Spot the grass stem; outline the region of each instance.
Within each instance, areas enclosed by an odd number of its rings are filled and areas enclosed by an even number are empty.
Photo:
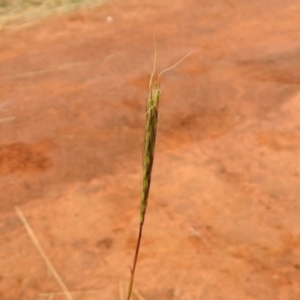
[[[155,48],[154,63],[152,72],[149,83],[149,88],[146,107],[146,120],[143,155],[143,169],[141,193],[140,218],[139,230],[133,263],[133,266],[131,270],[131,275],[128,289],[127,300],[130,300],[133,288],[134,279],[142,237],[147,207],[151,181],[151,177],[154,158],[158,118],[159,105],[161,93],[159,80],[161,75],[165,72],[170,70],[177,66],[181,62],[190,55],[192,51],[182,58],[182,59],[172,66],[162,71],[158,75],[157,68],[157,57],[156,46]]]

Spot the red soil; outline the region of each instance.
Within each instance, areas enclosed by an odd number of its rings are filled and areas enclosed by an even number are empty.
[[[194,53],[178,66],[163,76],[160,120],[152,187],[135,286],[147,300],[242,300],[300,300],[300,112],[300,6],[297,0],[224,1],[149,1],[110,1],[97,9],[52,17],[28,27],[14,31],[2,28],[0,47],[0,213],[0,300],[49,299],[49,292],[62,292],[27,234],[14,209],[17,204],[24,213],[48,256],[70,291],[83,291],[73,294],[74,299],[119,299],[119,282],[125,287],[128,283],[138,227],[141,156],[145,115],[145,95],[153,57],[153,31],[157,41],[160,69],[169,67],[192,49]],[[56,294],[54,300],[67,299],[62,294]]]

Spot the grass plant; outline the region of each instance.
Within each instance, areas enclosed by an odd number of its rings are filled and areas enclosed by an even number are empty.
[[[107,0],[0,0],[0,29],[6,27],[11,27],[15,28],[26,24],[36,19],[47,16],[51,14],[68,12],[75,9],[87,7],[92,7],[103,4]]]
[[[160,77],[163,73],[172,69],[176,66],[188,56],[192,53],[189,53],[179,61],[171,67],[164,70],[158,73],[157,68],[157,54],[155,46],[154,62],[152,74],[150,75],[149,87],[146,105],[146,122],[144,140],[142,172],[141,200],[140,207],[140,216],[139,229],[133,264],[131,271],[131,275],[126,299],[130,300],[133,288],[134,279],[142,237],[147,207],[151,181],[152,168],[153,166],[155,149],[158,120],[159,105],[161,93],[160,86]]]

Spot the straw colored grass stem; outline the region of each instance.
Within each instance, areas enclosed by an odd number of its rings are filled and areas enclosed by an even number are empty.
[[[28,234],[37,250],[43,259],[48,268],[56,280],[59,285],[62,289],[68,300],[73,300],[73,298],[70,293],[67,287],[63,281],[45,253],[34,232],[24,215],[20,208],[17,206],[15,206],[15,210],[17,214],[24,226]]]

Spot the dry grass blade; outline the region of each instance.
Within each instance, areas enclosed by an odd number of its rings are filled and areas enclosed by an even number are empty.
[[[49,300],[53,300],[54,299],[54,295],[52,294],[49,296]]]
[[[24,226],[33,243],[50,271],[62,289],[68,300],[73,300],[73,299],[69,291],[59,275],[50,261],[45,253],[38,240],[34,232],[30,226],[24,215],[21,210],[18,206],[15,206],[15,210],[17,214]]]
[[[123,283],[120,279],[119,284],[119,300],[124,300],[124,292],[123,287]]]
[[[0,80],[10,79],[23,78],[43,75],[52,72],[62,71],[66,70],[80,67],[89,63],[94,62],[92,61],[86,61],[84,62],[79,62],[63,64],[39,70],[31,71],[20,73],[15,74],[11,75],[2,76],[1,75]],[[1,109],[1,105],[0,107]]]
[[[146,300],[139,292],[137,289],[133,288],[133,294],[135,295],[138,300]]]
[[[100,293],[102,291],[100,290],[70,290],[69,293],[73,295],[77,295],[90,294]],[[50,292],[46,293],[40,293],[39,296],[41,297],[45,297],[51,295],[56,296],[60,296],[66,294],[63,292]]]
[[[0,0],[0,31],[4,28],[10,28],[14,29],[22,27],[25,24],[31,23],[34,20],[48,16],[52,14],[65,13],[76,9],[93,7],[104,4],[105,0],[36,0],[32,1],[24,0]]]
[[[0,119],[0,123],[4,123],[14,121],[16,119],[15,116],[10,116],[12,117],[8,117],[6,118]]]

